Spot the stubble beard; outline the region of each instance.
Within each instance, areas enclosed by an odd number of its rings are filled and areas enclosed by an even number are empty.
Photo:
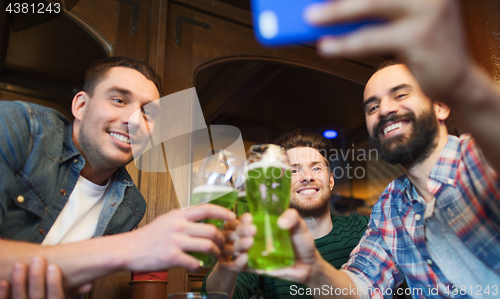
[[[325,214],[329,214],[330,192],[327,192],[323,197],[313,202],[301,202],[301,200],[295,197],[295,193],[293,196],[294,198],[291,200],[290,207],[296,209],[301,217],[304,219],[318,219],[324,217]]]
[[[121,167],[127,165],[120,162],[112,159],[107,156],[103,149],[101,145],[99,145],[95,135],[89,130],[86,129],[88,128],[87,124],[91,124],[91,120],[83,119],[81,123],[78,142],[80,147],[80,150],[86,161],[86,163],[92,165],[92,167],[101,171],[106,171],[115,170]]]

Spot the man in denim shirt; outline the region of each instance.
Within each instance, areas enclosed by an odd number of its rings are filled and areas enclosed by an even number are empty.
[[[151,67],[142,61],[133,58],[111,57],[95,63],[86,73],[84,89],[75,95],[72,102],[73,124],[53,109],[22,102],[0,102],[0,239],[0,299],[7,291],[9,279],[12,283],[12,297],[32,297],[45,296],[44,284],[45,268],[49,291],[62,292],[60,279],[51,279],[55,274],[59,278],[62,271],[66,290],[78,288],[77,293],[89,290],[88,281],[124,269],[135,271],[158,270],[179,266],[194,270],[199,267],[198,261],[184,252],[197,251],[218,255],[225,237],[212,226],[194,222],[206,218],[232,219],[234,215],[226,209],[210,205],[179,211],[174,211],[158,217],[152,223],[132,232],[144,215],[146,206],[145,201],[125,169],[125,165],[132,161],[131,139],[140,142],[148,139],[148,130],[154,128],[154,117],[145,106],[151,107],[162,93],[161,80]],[[142,109],[143,121],[131,117],[133,113]],[[28,289],[22,287],[30,276]]]

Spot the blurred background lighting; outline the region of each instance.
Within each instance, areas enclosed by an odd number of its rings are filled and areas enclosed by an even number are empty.
[[[324,130],[323,136],[328,139],[333,139],[337,137],[338,135],[337,131],[333,130],[326,130],[325,132]]]

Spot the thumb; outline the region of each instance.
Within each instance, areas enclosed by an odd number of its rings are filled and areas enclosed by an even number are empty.
[[[278,226],[283,229],[289,230],[297,261],[310,262],[314,261],[316,249],[313,236],[311,234],[306,223],[295,209],[287,209],[280,217],[278,220]]]
[[[295,209],[289,208],[279,217],[278,222],[279,227],[285,230],[289,230],[292,236],[297,235],[310,234],[306,223]]]
[[[9,299],[10,297],[10,285],[8,281],[4,279],[0,280],[0,299]]]

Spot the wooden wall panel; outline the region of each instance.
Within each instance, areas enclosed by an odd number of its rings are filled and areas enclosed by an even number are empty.
[[[73,10],[75,12],[92,25],[111,42],[111,43],[116,49],[117,40],[120,4],[113,0],[80,0]]]
[[[165,94],[171,94],[194,86],[192,71],[192,26],[187,24],[183,24],[182,39],[182,44],[179,48],[175,43],[175,28],[177,15],[192,18],[194,13],[188,9],[170,4],[168,8],[168,19],[167,31],[164,72],[163,76],[165,90]],[[169,275],[167,289],[168,293],[185,292],[185,278],[187,271],[182,268],[174,268],[169,270]],[[162,212],[178,207],[177,198],[174,191],[173,183],[170,179],[164,189],[169,192],[169,201]],[[176,123],[171,123],[172,129],[176,129]]]
[[[166,32],[166,16],[167,0],[137,0],[140,4],[139,16],[136,34],[131,34],[130,27],[131,6],[108,0],[101,1],[81,0],[77,11],[82,15],[95,27],[99,30],[113,43],[115,50],[115,55],[130,56],[142,59],[146,61],[161,73],[163,69],[164,57],[158,53],[164,53]],[[126,167],[132,178],[147,201],[147,209],[145,217],[139,226],[149,222],[159,215],[159,211],[167,211],[163,206],[169,202],[169,195],[163,194],[174,189],[165,187],[164,178],[167,174],[152,174],[140,171],[133,161]],[[87,296],[93,299],[116,299],[129,297],[129,291],[130,271],[123,271],[94,281],[94,289]],[[98,15],[97,17],[90,16],[92,11]]]
[[[496,0],[463,0],[465,18],[467,29],[469,46],[475,58],[492,77],[500,84],[500,1]]]
[[[197,67],[201,65],[222,59],[240,59],[246,57],[261,60],[272,60],[322,71],[336,75],[353,81],[359,83],[364,84],[372,73],[372,68],[363,64],[358,63],[351,60],[337,59],[330,59],[326,60],[320,57],[314,48],[305,46],[290,48],[280,48],[276,49],[266,48],[258,44],[254,37],[253,30],[246,26],[241,26],[224,19],[219,19],[209,15],[197,11],[194,15],[194,19],[209,24],[211,29],[207,30],[199,27],[194,27],[193,66]]]

